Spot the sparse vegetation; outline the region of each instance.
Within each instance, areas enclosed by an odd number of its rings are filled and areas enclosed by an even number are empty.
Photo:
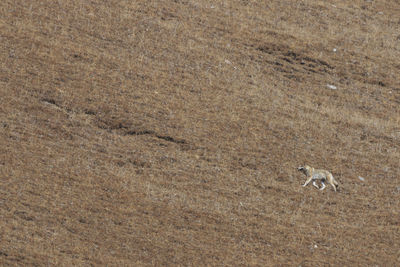
[[[351,266],[395,266],[400,260],[400,106],[400,4],[396,1],[238,1],[115,1],[50,1],[3,0],[0,4],[0,208],[1,224],[0,261],[1,265],[155,265],[232,266],[236,265]],[[295,168],[304,163],[331,171],[340,184],[338,193],[300,187],[304,179]],[[327,84],[335,86],[336,90],[327,89]]]

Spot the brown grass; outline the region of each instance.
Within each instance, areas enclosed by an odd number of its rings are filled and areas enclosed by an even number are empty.
[[[203,1],[49,1],[2,0],[0,4],[0,191],[1,240],[0,247],[0,264],[5,265],[98,265],[269,266],[273,265],[308,266],[395,266],[400,260],[400,62],[400,6],[398,1]],[[330,187],[321,192],[312,187],[300,187],[306,178],[295,167],[305,163],[332,171],[341,185],[337,194]],[[337,90],[328,89],[327,84],[337,85]]]

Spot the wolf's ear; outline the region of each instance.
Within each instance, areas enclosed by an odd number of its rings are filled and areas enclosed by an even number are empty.
[[[300,171],[304,169],[305,168],[301,166],[296,169]]]

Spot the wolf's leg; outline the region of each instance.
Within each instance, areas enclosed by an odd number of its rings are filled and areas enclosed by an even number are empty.
[[[333,186],[335,192],[337,191],[336,186],[337,188],[338,184],[335,180],[332,174],[329,175],[329,181],[328,179],[329,183]]]
[[[315,179],[313,182],[313,186],[319,189],[319,186],[317,185]]]
[[[323,181],[321,181],[322,187],[321,186],[320,190],[324,190],[324,189],[326,186]]]
[[[329,183],[333,186],[335,193],[337,191],[336,187],[333,182]]]
[[[308,185],[312,179],[312,176],[310,176],[307,180],[303,186],[304,187]]]

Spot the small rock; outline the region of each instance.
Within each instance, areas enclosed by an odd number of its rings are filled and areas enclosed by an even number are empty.
[[[338,50],[335,48],[333,48],[333,52],[336,52]]]
[[[391,169],[390,168],[386,166],[382,169],[386,172],[387,172]]]
[[[330,89],[335,90],[338,88],[336,86],[329,84],[327,84],[327,87]]]
[[[361,180],[363,182],[365,182],[365,178],[364,178],[360,176],[358,177],[360,181]]]

